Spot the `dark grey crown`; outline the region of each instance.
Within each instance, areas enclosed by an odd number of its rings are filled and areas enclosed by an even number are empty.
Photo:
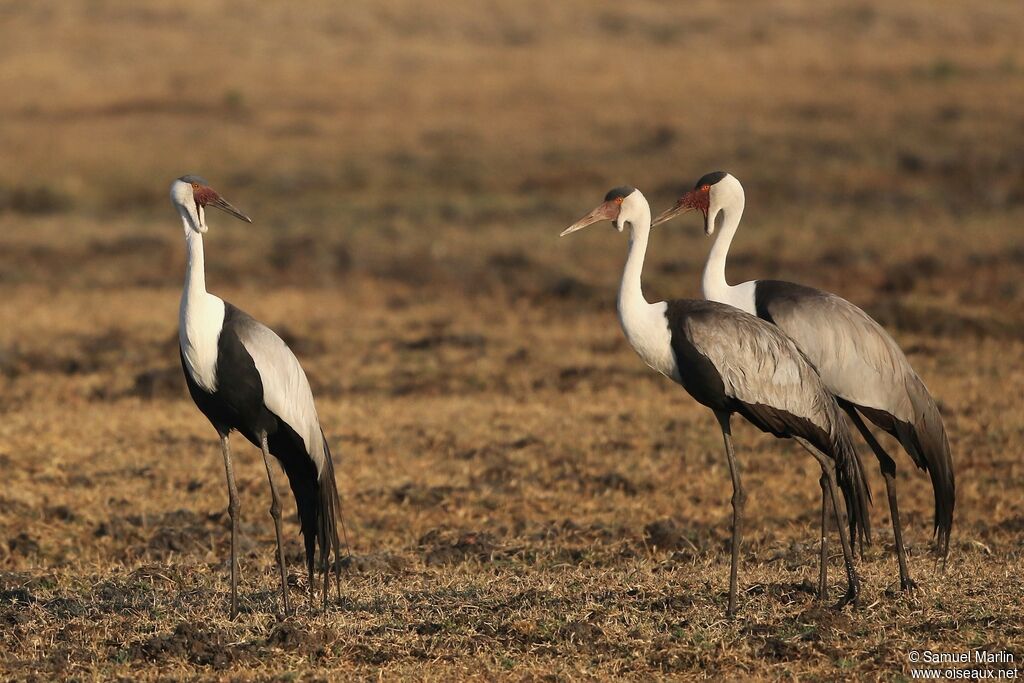
[[[715,172],[707,173],[698,180],[694,186],[694,189],[700,188],[704,185],[714,185],[720,181],[728,175],[728,173],[723,171],[717,171]]]
[[[606,202],[621,198],[625,198],[635,192],[635,188],[627,186],[615,187],[607,193],[604,199]]]
[[[188,174],[181,177],[178,179],[191,184],[194,183],[205,186],[208,185],[206,180],[200,176],[192,174]]]

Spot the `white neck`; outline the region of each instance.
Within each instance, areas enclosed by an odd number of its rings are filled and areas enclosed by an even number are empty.
[[[651,219],[649,207],[642,209],[639,217],[632,223],[629,249],[618,297],[618,310],[621,326],[630,344],[638,354],[650,367],[679,382],[678,367],[671,346],[671,334],[665,314],[667,306],[665,302],[649,304],[642,293],[641,275],[649,239]]]
[[[641,214],[636,222],[631,222],[631,230],[628,254],[624,269],[618,297],[618,307],[621,318],[625,310],[646,306],[647,302],[643,295],[641,279],[650,230],[651,218],[649,208]]]
[[[722,223],[709,254],[702,276],[702,293],[706,300],[723,301],[728,298],[730,287],[726,279],[725,268],[729,249],[741,219],[744,206],[742,197],[730,205],[723,206],[721,210],[723,217]]]
[[[186,225],[186,233],[185,237],[187,250],[186,272],[183,293],[183,306],[188,299],[206,294],[204,248],[202,235]]]
[[[218,356],[217,343],[224,319],[225,309],[223,301],[206,292],[203,239],[202,235],[192,228],[187,218],[183,216],[187,251],[186,273],[179,311],[179,340],[187,371],[195,382],[204,389],[211,392],[216,389],[216,364]]]

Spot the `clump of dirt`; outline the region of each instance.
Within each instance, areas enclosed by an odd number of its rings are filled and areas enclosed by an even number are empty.
[[[451,533],[440,529],[436,529],[429,532],[419,539],[418,545],[422,548],[425,563],[430,566],[457,564],[473,560],[481,562],[491,562],[497,547],[495,540],[491,535],[485,532],[464,532],[453,538]]]
[[[30,607],[39,601],[28,588],[22,586],[8,589],[0,590],[0,626],[15,627],[30,622],[32,618]]]
[[[894,264],[886,269],[880,288],[883,292],[894,294],[905,294],[913,290],[918,280],[934,277],[942,272],[943,266],[935,256],[929,255],[915,257],[907,262]]]
[[[135,375],[133,387],[127,392],[128,395],[148,400],[163,398],[179,398],[185,395],[185,382],[180,366],[167,366],[148,369]]]
[[[45,185],[28,185],[8,186],[0,186],[0,211],[10,211],[14,213],[28,215],[42,215],[62,212],[71,209],[74,203],[72,197],[56,188]]]
[[[608,472],[603,474],[591,477],[591,481],[593,488],[599,492],[608,491],[619,491],[629,496],[635,496],[640,492],[640,487],[629,478],[617,472]]]
[[[820,547],[814,543],[807,543],[797,539],[791,539],[786,545],[771,549],[767,549],[762,560],[769,563],[780,562],[789,570],[795,570],[806,565],[809,557],[813,557]]]
[[[163,514],[156,524],[156,528],[147,545],[149,555],[157,559],[164,559],[172,553],[179,553],[186,552],[208,542],[212,527],[211,523],[216,516],[202,516],[190,510],[180,509]]]
[[[362,574],[396,574],[405,570],[409,563],[405,557],[391,553],[384,552],[365,555],[347,555],[341,559],[340,564],[343,570],[349,573]]]
[[[793,623],[806,630],[805,637],[809,640],[817,639],[821,636],[813,636],[809,629],[813,627],[816,633],[823,633],[832,630],[847,633],[854,631],[854,627],[850,619],[850,609],[838,611],[827,605],[815,603],[792,618]],[[815,593],[817,587],[812,587]]]
[[[18,555],[24,557],[31,557],[39,554],[40,550],[40,546],[38,541],[26,532],[21,532],[15,537],[8,539],[8,549],[11,555]]]
[[[129,656],[134,660],[141,660],[155,662],[164,662],[175,659],[183,659],[195,665],[208,666],[218,669],[226,668],[242,658],[243,650],[242,646],[228,644],[231,640],[221,630],[209,629],[189,623],[179,623],[171,634],[156,636],[130,644],[128,650]]]
[[[97,608],[106,613],[122,613],[126,611],[150,608],[155,602],[155,591],[151,584],[136,581],[116,579],[110,579],[102,582],[93,589],[94,603]]]
[[[16,588],[0,591],[0,604],[7,605],[12,604],[25,606],[37,601],[28,589],[23,587]]]
[[[133,559],[144,554],[161,561],[174,553],[187,553],[209,543],[211,532],[219,527],[219,514],[201,515],[186,509],[178,509],[166,513],[153,520],[145,520],[137,515],[113,516],[98,523],[93,532],[94,538],[109,538],[124,558]]]
[[[557,387],[560,391],[567,392],[587,388],[594,390],[600,390],[623,387],[636,380],[636,375],[641,374],[634,369],[626,369],[613,366],[603,367],[592,365],[572,365],[560,369],[556,378],[546,378],[537,388],[547,385]]]
[[[661,612],[677,614],[683,614],[693,609],[695,602],[694,598],[690,595],[680,594],[669,594],[657,596],[646,601],[645,608],[652,612]]]
[[[321,630],[311,624],[302,625],[294,620],[287,620],[276,625],[264,641],[266,645],[288,651],[301,653],[316,658],[322,658],[329,653],[329,644],[337,638],[336,634],[330,630]]]
[[[431,487],[415,484],[410,482],[395,488],[391,491],[391,498],[395,503],[419,507],[435,507],[447,500],[455,492],[455,488],[450,486],[435,486]]]
[[[664,674],[704,669],[707,664],[701,658],[700,652],[691,648],[682,648],[669,637],[661,637],[653,641],[650,648],[651,654],[645,659],[648,666]]]
[[[351,648],[347,654],[353,661],[378,666],[385,664],[393,660],[396,657],[387,649],[376,646],[357,644]]]
[[[9,627],[15,627],[28,622],[31,620],[29,614],[23,609],[16,607],[8,607],[4,608],[0,608],[0,624]]]
[[[56,618],[64,621],[74,618],[84,616],[87,612],[85,604],[79,599],[64,596],[60,596],[45,602],[45,609]]]
[[[728,551],[728,545],[723,546],[719,530],[716,526],[689,521],[684,524],[679,522],[676,518],[666,518],[649,523],[645,526],[641,543],[647,550],[659,552],[670,552],[669,562],[688,562],[709,552],[716,552],[715,548],[723,547],[723,553]]]
[[[689,546],[684,541],[683,532],[677,523],[672,518],[667,518],[648,523],[644,529],[644,539],[647,545],[653,549],[660,550],[676,550]]]
[[[603,296],[608,297],[605,292],[592,285],[571,276],[551,276],[548,281],[542,286],[541,291],[536,293],[537,298],[544,299],[553,298],[565,301],[584,302],[593,302]]]
[[[415,395],[436,396],[482,391],[484,387],[474,378],[460,372],[429,373],[408,369],[401,369],[393,372],[388,379],[389,385],[385,390],[392,396],[398,397]]]
[[[567,640],[569,643],[581,646],[594,645],[604,634],[603,630],[595,624],[588,621],[570,621],[559,628],[558,635],[559,639]]]
[[[801,656],[801,652],[800,648],[788,641],[776,636],[768,636],[764,641],[759,650],[760,655],[769,661],[788,661],[797,659]]]
[[[444,347],[472,350],[481,350],[486,347],[487,339],[483,335],[471,333],[448,333],[435,331],[426,335],[403,341],[395,342],[397,348],[414,351],[431,350]]]
[[[97,524],[93,534],[97,538],[108,538],[120,544],[128,545],[135,544],[142,540],[141,528],[143,523],[141,518],[137,515],[129,515],[122,517],[118,516],[102,521]]]
[[[301,358],[307,358],[316,356],[325,352],[327,347],[326,343],[321,339],[309,333],[296,333],[291,328],[286,325],[274,325],[274,330],[295,354]]]
[[[18,517],[26,517],[31,514],[32,508],[28,505],[20,501],[8,499],[0,495],[0,514],[12,515]],[[4,466],[0,463],[0,467]]]
[[[73,510],[68,505],[59,505],[55,506],[47,507],[45,511],[45,516],[46,518],[63,522],[72,522],[76,520],[77,516]]]
[[[969,337],[1003,339],[1024,339],[1024,330],[1018,322],[1010,316],[982,311],[955,312],[945,308],[940,309],[935,306],[915,304],[898,301],[885,301],[870,307],[869,314],[884,327],[897,329],[929,336],[956,338]]]

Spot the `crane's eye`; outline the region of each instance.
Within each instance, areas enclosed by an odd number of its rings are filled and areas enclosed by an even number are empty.
[[[624,199],[623,197],[619,197],[615,199],[616,204],[622,205],[621,204],[623,203]]]
[[[191,185],[194,189],[198,189],[199,186],[198,183],[191,183]]]
[[[706,184],[702,186],[702,190],[705,191],[709,191],[710,187],[710,185]]]

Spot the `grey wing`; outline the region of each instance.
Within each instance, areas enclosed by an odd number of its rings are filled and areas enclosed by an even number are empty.
[[[846,500],[852,537],[860,537],[862,544],[870,541],[870,522],[867,512],[870,496],[861,464],[839,412],[838,404],[824,386],[814,369],[792,341],[773,325],[732,307],[717,304],[700,314],[687,316],[685,334],[692,345],[715,366],[727,396],[732,399],[734,409],[761,429],[778,435],[802,438],[835,461],[839,486]]]
[[[279,336],[266,326],[243,313],[237,321],[237,334],[242,344],[252,357],[263,384],[265,407],[285,422],[302,438],[307,450],[319,473],[323,471],[325,459],[325,444],[308,379],[294,354]]]
[[[857,405],[883,410],[905,421],[913,421],[914,410],[910,393],[925,388],[895,340],[875,321],[858,307],[838,296],[810,288],[778,281],[759,281],[757,287],[757,309],[760,316],[774,323],[791,338],[814,365],[828,389],[837,396]]]
[[[943,552],[947,551],[955,503],[955,478],[951,452],[941,415],[934,399],[894,339],[864,311],[842,298],[819,290],[779,281],[759,281],[754,294],[758,315],[773,322],[792,339],[815,366],[827,388],[838,397],[853,404],[877,425],[896,437],[918,467],[929,471],[935,497],[935,522]]]
[[[837,408],[813,368],[792,342],[770,324],[731,307],[721,305],[712,316],[692,316],[686,320],[686,333],[696,349],[710,360],[719,372],[727,395],[748,406],[763,406],[809,421],[828,435],[834,431],[837,418]]]

